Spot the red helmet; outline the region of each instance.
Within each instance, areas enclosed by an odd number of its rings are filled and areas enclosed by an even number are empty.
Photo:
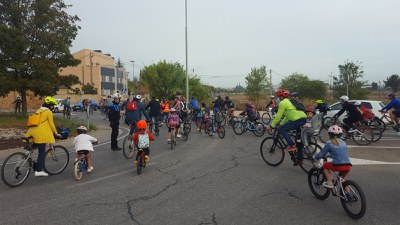
[[[145,120],[141,120],[137,122],[137,128],[140,129],[146,129],[147,125],[147,124]]]
[[[289,95],[289,91],[287,90],[280,89],[282,90],[278,90],[276,94],[277,94],[278,97],[282,97],[287,98]]]

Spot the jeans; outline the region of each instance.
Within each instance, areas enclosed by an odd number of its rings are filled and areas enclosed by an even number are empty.
[[[300,127],[306,123],[306,118],[305,118],[294,121],[289,121],[283,125],[279,127],[279,131],[283,136],[289,146],[293,146],[295,145],[292,139],[288,133],[289,130],[296,130],[299,134],[301,131]]]
[[[34,144],[33,147],[37,147],[38,149],[38,154],[36,166],[34,169],[34,170],[39,172],[42,171],[43,171],[43,167],[45,159],[45,155],[46,145],[45,143],[40,143],[42,144]]]
[[[117,140],[119,132],[119,123],[117,122],[115,123],[111,123],[110,125],[112,129],[111,136],[111,148],[117,148],[118,146],[118,140]]]

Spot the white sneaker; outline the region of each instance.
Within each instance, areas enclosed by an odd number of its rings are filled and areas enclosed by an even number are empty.
[[[177,134],[177,138],[178,138],[182,137],[181,134]]]
[[[92,166],[86,170],[88,171],[86,172],[89,172],[89,174],[92,170],[93,172],[93,167]]]
[[[35,176],[38,177],[47,177],[48,175],[49,174],[43,171],[35,171]]]
[[[168,144],[171,143],[171,139],[167,139],[167,142]]]

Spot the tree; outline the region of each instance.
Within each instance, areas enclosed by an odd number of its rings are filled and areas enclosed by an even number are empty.
[[[95,87],[90,84],[88,82],[87,84],[82,86],[82,90],[84,94],[97,94],[97,88],[93,88]]]
[[[237,93],[242,93],[246,91],[246,89],[242,86],[239,84],[235,86],[237,87],[234,88],[234,92]]]
[[[80,83],[79,78],[78,76],[74,75],[69,75],[67,76],[60,76],[59,78],[60,84],[64,85],[66,88],[71,89],[71,86],[74,86],[72,85]]]
[[[325,99],[327,95],[327,86],[323,81],[317,80],[310,80],[306,75],[299,73],[293,73],[286,78],[282,80],[281,85],[280,85],[282,89],[286,89],[290,91],[290,92],[294,92],[295,91],[299,93],[301,98],[318,99]]]
[[[371,89],[374,90],[378,90],[378,83],[374,82],[372,82],[371,85]]]
[[[388,77],[386,81],[384,81],[385,85],[385,87],[387,87],[391,88],[392,93],[393,92],[397,92],[400,88],[400,79],[399,75],[395,74],[394,74],[389,77]]]
[[[338,98],[343,95],[347,95],[353,99],[362,99],[366,97],[368,91],[362,87],[367,85],[367,81],[363,81],[359,80],[364,77],[363,76],[364,71],[362,69],[362,63],[357,61],[355,62],[350,62],[346,61],[344,65],[338,65],[339,71],[339,76],[335,76],[333,79],[333,91],[334,97]]]
[[[58,73],[60,68],[70,66],[75,66],[79,64],[79,60],[74,59],[69,50],[69,48],[75,38],[80,27],[74,24],[80,19],[76,16],[70,16],[64,11],[69,7],[61,0],[49,0],[45,1],[31,0],[19,1],[21,0],[0,0],[0,83],[2,84],[0,88],[0,95],[5,96],[11,91],[18,91],[22,99],[22,110],[26,114],[26,101],[27,91],[31,91],[36,95],[42,96],[55,94],[61,84],[60,77]]]
[[[259,103],[260,99],[266,96],[266,92],[268,87],[271,87],[271,83],[269,81],[267,77],[267,73],[266,68],[265,66],[262,66],[258,68],[252,68],[250,74],[248,74],[245,78],[247,86],[246,89],[246,93],[249,99],[249,100],[253,101],[257,106]]]

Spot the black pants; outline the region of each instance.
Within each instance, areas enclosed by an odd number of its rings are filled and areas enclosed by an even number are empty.
[[[111,136],[111,148],[117,148],[118,146],[118,140],[117,140],[119,132],[119,124],[118,122],[116,123],[111,123],[110,125],[112,129]]]
[[[343,126],[343,128],[344,128],[347,133],[352,126],[353,128],[353,124],[357,123],[358,121],[362,121],[360,120],[351,118],[347,117],[348,118],[344,118],[343,121],[343,123],[347,126]]]

